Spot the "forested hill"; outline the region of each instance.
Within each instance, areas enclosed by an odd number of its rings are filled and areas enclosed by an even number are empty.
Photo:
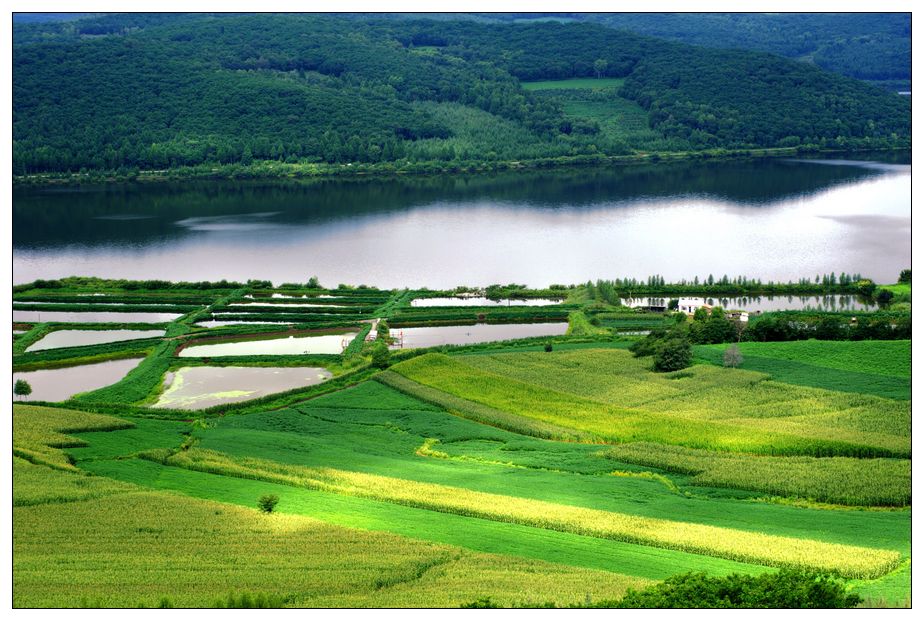
[[[491,14],[482,17],[494,21],[526,22],[538,20],[585,21],[665,39],[712,47],[764,51],[813,63],[824,69],[891,87],[909,88],[911,76],[911,13],[607,13],[559,13],[555,14]]]
[[[102,16],[62,23],[14,26],[14,174],[122,168],[159,169],[194,165],[251,164],[259,160],[278,160],[307,166],[317,163],[371,163],[386,169],[436,161],[567,160],[576,156],[619,155],[637,152],[788,146],[858,148],[909,144],[910,101],[863,83],[767,53],[716,50],[668,42],[588,23],[483,24],[467,21],[357,19],[312,15],[130,15]],[[587,79],[544,87],[560,90],[528,90],[525,81]],[[629,132],[633,119],[645,121]]]

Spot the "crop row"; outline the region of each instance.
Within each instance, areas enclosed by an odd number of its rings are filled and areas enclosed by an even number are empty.
[[[862,506],[908,506],[911,500],[911,460],[893,459],[861,459],[842,457],[819,458],[807,457],[782,457],[732,454],[651,443],[631,443],[609,447],[599,453],[603,456],[622,462],[647,466],[683,474],[694,475],[689,482],[695,485],[753,490],[782,497],[798,497],[817,502]]]
[[[849,578],[873,578],[887,573],[899,564],[902,556],[896,551],[866,548],[683,522],[637,516],[523,498],[473,491],[467,489],[341,470],[285,465],[263,460],[246,458],[234,459],[220,453],[193,448],[175,453],[152,451],[143,456],[168,465],[235,477],[256,479],[383,501],[430,510],[652,546],[752,563],[834,573]]]

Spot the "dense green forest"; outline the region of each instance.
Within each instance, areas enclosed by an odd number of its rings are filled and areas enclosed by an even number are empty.
[[[589,13],[564,13],[560,14],[525,14],[491,15],[490,19],[520,22],[553,18],[568,21],[585,21],[665,39],[703,46],[764,51],[813,63],[824,69],[860,79],[879,82],[886,86],[898,84],[906,89],[911,83],[911,19],[908,13]]]
[[[14,24],[14,174],[88,170],[153,169],[276,161],[297,164],[413,165],[417,163],[530,160],[565,161],[588,156],[677,151],[782,147],[851,149],[902,146],[910,141],[910,101],[867,84],[767,53],[710,49],[656,39],[591,23],[482,23],[471,20],[420,20],[328,15],[221,15],[128,14],[96,16],[71,21]],[[599,80],[604,89],[583,84],[574,97],[523,88],[525,82],[576,78]],[[619,132],[622,118],[632,120],[632,131]],[[647,116],[649,128],[638,128],[638,120]]]

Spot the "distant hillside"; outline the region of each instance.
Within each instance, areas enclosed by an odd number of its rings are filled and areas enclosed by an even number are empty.
[[[526,14],[490,15],[491,20],[524,23],[534,20],[554,19],[589,22],[665,39],[709,47],[763,51],[810,62],[822,68],[848,76],[879,83],[885,86],[907,89],[911,78],[911,16],[907,13],[647,13],[564,13],[560,14]]]
[[[562,158],[635,152],[789,146],[859,148],[908,144],[910,101],[851,79],[765,53],[704,49],[586,23],[485,24],[472,21],[399,20],[315,15],[211,15],[131,14],[96,17],[62,23],[14,25],[14,173],[125,168],[157,169],[204,164],[250,164],[260,159],[301,163],[365,163],[374,165]],[[521,81],[571,79],[601,80],[552,94],[521,88]],[[634,123],[633,131],[621,132],[622,118]],[[636,127],[647,114],[649,129]]]

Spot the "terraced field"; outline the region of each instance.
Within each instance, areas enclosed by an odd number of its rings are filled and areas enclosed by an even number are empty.
[[[136,351],[147,358],[123,380],[60,405],[14,405],[14,605],[19,606],[458,606],[487,598],[500,605],[588,605],[684,572],[759,574],[789,567],[832,573],[871,604],[906,605],[910,596],[910,342],[839,342],[743,343],[744,369],[721,368],[724,346],[697,346],[697,366],[661,375],[582,311],[570,310],[572,334],[557,336],[551,352],[544,339],[439,349],[447,353],[394,352],[387,371],[370,365],[369,323],[298,327],[323,332],[352,325],[360,332],[341,355],[232,355],[213,360],[177,355],[186,341],[215,342],[253,333],[254,326],[209,329],[194,326],[200,316],[254,294],[242,288],[215,296],[165,327],[166,336],[137,343],[110,343],[32,353],[24,349],[56,326],[36,324],[16,346],[15,364],[44,365]],[[333,376],[320,384],[199,412],[152,408],[168,371],[215,365],[327,367]],[[371,302],[388,321],[408,310],[413,292],[356,293],[356,306]],[[257,500],[270,493],[280,498],[274,514],[257,512]]]

